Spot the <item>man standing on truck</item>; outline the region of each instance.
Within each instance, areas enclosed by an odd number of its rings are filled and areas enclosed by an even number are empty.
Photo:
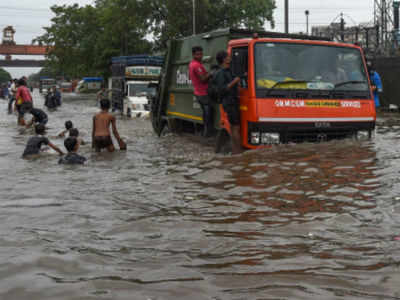
[[[242,152],[240,130],[240,113],[239,106],[240,104],[238,94],[238,85],[240,81],[240,77],[234,77],[230,68],[231,56],[225,51],[221,51],[216,54],[216,59],[220,67],[220,71],[216,72],[216,81],[221,99],[222,105],[224,110],[227,114],[231,129],[232,154],[238,154]]]
[[[194,94],[196,99],[199,103],[202,109],[203,113],[203,122],[204,128],[203,135],[207,137],[212,136],[213,126],[213,113],[212,104],[210,99],[207,94],[208,84],[209,79],[211,76],[211,74],[207,72],[202,62],[203,54],[203,50],[201,46],[194,46],[192,49],[192,55],[193,59],[189,65],[189,75],[193,85],[194,89]]]
[[[380,107],[380,103],[379,94],[383,92],[383,87],[380,75],[378,73],[375,69],[373,64],[371,61],[367,61],[367,65],[369,76],[372,86],[372,88],[374,96],[375,108]]]

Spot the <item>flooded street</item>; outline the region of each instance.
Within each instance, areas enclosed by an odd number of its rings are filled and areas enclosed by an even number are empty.
[[[48,138],[65,151],[63,140],[54,136],[63,130],[65,120],[72,120],[88,144],[81,147],[80,153],[89,159],[85,166],[57,165],[58,155],[54,152],[43,154],[40,158],[29,161],[20,158],[32,130],[24,132],[17,128],[15,115],[7,115],[5,100],[0,100],[0,178],[1,190],[0,213],[0,299],[9,300],[75,300],[80,299],[140,300],[210,299],[221,300],[290,299],[318,300],[325,299],[400,299],[400,239],[400,141],[400,113],[379,118],[375,137],[370,141],[347,140],[315,144],[281,145],[258,151],[249,151],[240,156],[223,156],[214,154],[212,147],[204,146],[186,137],[168,135],[158,138],[153,132],[149,120],[117,120],[121,136],[127,141],[128,151],[96,154],[90,148],[92,116],[97,110],[95,100],[69,96],[58,111],[49,114]],[[36,105],[42,108],[43,100],[35,89],[34,100]]]

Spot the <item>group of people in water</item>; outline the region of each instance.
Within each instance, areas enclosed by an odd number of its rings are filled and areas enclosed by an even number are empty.
[[[18,116],[17,122],[19,126],[23,126],[27,128],[34,127],[35,135],[29,138],[28,142],[22,155],[23,158],[29,158],[37,156],[42,152],[43,146],[47,146],[53,149],[63,157],[59,159],[59,164],[84,164],[86,160],[84,156],[77,154],[80,146],[86,144],[79,136],[79,130],[73,126],[73,122],[69,120],[65,122],[65,130],[60,133],[57,137],[65,138],[64,145],[67,152],[65,156],[63,151],[46,137],[46,126],[49,120],[47,113],[41,109],[34,106],[32,96],[29,90],[26,86],[26,79],[22,78],[15,82],[15,87],[11,86],[11,95],[14,99],[14,111]],[[102,99],[100,102],[101,111],[93,116],[92,140],[92,147],[96,152],[100,152],[104,149],[112,153],[115,149],[111,136],[110,128],[121,150],[126,150],[126,144],[121,138],[117,129],[115,116],[109,112],[111,102],[107,99]],[[32,114],[32,119],[26,123],[25,118],[26,114]],[[45,104],[51,112],[51,107]]]
[[[207,72],[202,62],[203,54],[203,48],[200,46],[194,46],[192,49],[192,60],[189,65],[189,73],[192,84],[194,88],[194,95],[197,101],[201,106],[203,113],[204,130],[203,135],[208,137],[213,135],[214,123],[213,118],[214,114],[213,107],[213,99],[211,98],[209,85],[214,84],[223,108],[226,113],[231,129],[231,137],[232,154],[238,154],[243,152],[241,144],[240,127],[239,94],[238,89],[241,81],[240,77],[234,76],[230,67],[231,63],[231,55],[225,50],[219,51],[216,56],[218,66]]]

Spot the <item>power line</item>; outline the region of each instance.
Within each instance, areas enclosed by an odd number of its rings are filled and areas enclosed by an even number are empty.
[[[28,8],[8,6],[0,6],[0,9],[16,10],[19,11],[28,11],[33,12],[31,11],[44,12],[49,12],[50,10],[50,8]]]
[[[306,9],[321,10],[326,10],[341,9],[339,10],[346,9],[354,9],[361,10],[359,9],[370,10],[374,8],[372,7],[359,6],[347,7],[342,7],[338,6],[334,7],[325,7],[327,6],[321,7],[316,7],[308,6],[302,7],[296,6],[298,7],[292,7],[288,9],[292,10],[296,10],[300,9],[302,10]]]

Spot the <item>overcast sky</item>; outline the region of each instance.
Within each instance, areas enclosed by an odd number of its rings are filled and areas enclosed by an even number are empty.
[[[328,25],[337,18],[342,12],[347,26],[352,26],[361,23],[373,21],[374,5],[374,0],[289,0],[289,31],[294,32],[306,32],[306,20],[305,11],[309,10],[309,20],[310,32],[311,30],[311,26]],[[274,13],[274,17],[276,22],[276,31],[284,31],[284,0],[276,0],[277,8]],[[269,25],[265,27],[269,30]]]
[[[320,25],[327,25],[337,18],[339,14],[343,12],[346,24],[350,26],[363,22],[368,22],[373,20],[373,12],[374,0],[289,0],[289,19],[290,23],[289,28],[289,32],[306,32],[306,23],[305,10],[309,10],[309,24],[311,32],[311,26]],[[50,21],[53,16],[50,10],[51,5],[60,5],[77,3],[81,5],[93,4],[93,0],[19,0],[15,1],[5,0],[0,0],[0,25],[1,33],[3,28],[9,25],[13,26],[16,31],[15,38],[17,44],[30,44],[34,38],[44,33],[43,27],[51,25]],[[275,31],[284,31],[284,0],[276,0],[277,8],[274,13],[274,16],[276,24]],[[6,68],[7,71],[11,73],[13,77],[19,77],[37,72],[39,68]],[[271,30],[270,26],[266,24],[265,29]]]

